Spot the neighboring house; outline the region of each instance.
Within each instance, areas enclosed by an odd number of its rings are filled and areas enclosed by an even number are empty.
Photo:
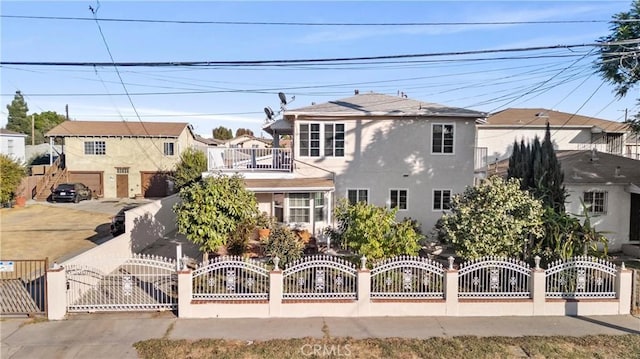
[[[25,151],[25,139],[27,135],[5,129],[0,129],[0,153],[8,156],[15,160],[20,164],[24,164],[26,160]]]
[[[222,142],[222,146],[230,147],[235,148],[267,148],[271,147],[271,140],[260,138],[246,134],[244,134]]]
[[[599,152],[603,152],[621,155],[626,155],[625,142],[630,133],[626,125],[622,123],[562,112],[539,108],[529,109],[510,108],[490,115],[485,123],[477,126],[477,147],[486,148],[489,162],[496,162],[511,156],[514,140],[520,142],[523,138],[526,143],[531,143],[536,135],[542,141],[548,121],[555,150],[590,150],[594,148]]]
[[[352,202],[362,201],[376,205],[399,208],[397,218],[410,217],[419,221],[424,232],[431,230],[448,206],[452,195],[461,192],[474,182],[476,150],[474,146],[476,123],[484,119],[485,113],[375,93],[368,93],[334,101],[286,111],[282,119],[265,126],[264,130],[274,136],[273,148],[258,151],[244,148],[209,148],[209,173],[217,171],[242,173],[247,187],[256,193],[260,209],[277,217],[278,221],[294,226],[308,229],[316,235],[320,235],[325,227],[333,224],[333,210],[338,200],[344,198]],[[289,147],[281,147],[280,136],[290,136],[287,140]]]
[[[640,134],[633,134],[628,136],[625,144],[625,148],[624,155],[627,157],[640,160]]]
[[[63,148],[60,165],[67,174],[65,180],[72,182],[81,182],[90,187],[96,195],[108,198],[129,198],[137,196],[152,197],[163,197],[173,192],[172,183],[168,177],[179,161],[181,152],[190,147],[201,145],[196,139],[190,125],[186,123],[105,121],[65,121],[46,133],[46,137],[63,139]]]
[[[580,151],[558,151],[556,154],[564,174],[564,184],[568,194],[566,202],[566,212],[579,216],[584,214],[583,203],[588,207],[588,214],[593,225],[609,239],[609,250],[614,252],[621,250],[622,246],[632,241],[640,242],[640,161],[617,155],[599,152],[595,150],[584,150]],[[508,160],[504,160],[498,164],[496,173],[505,177],[508,166]],[[585,217],[579,217],[582,223]],[[493,169],[490,174],[494,173]]]

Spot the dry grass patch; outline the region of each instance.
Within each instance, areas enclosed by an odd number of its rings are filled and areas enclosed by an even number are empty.
[[[371,339],[331,338],[319,339],[311,338],[246,342],[247,341],[212,339],[195,341],[179,340],[154,339],[136,343],[135,347],[142,358],[241,358],[245,359],[316,358],[356,358],[360,359],[405,358],[549,358],[635,358],[640,352],[640,335],[601,336],[569,337],[464,337],[417,339]]]

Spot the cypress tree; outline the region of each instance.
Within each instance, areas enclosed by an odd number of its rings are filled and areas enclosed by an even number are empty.
[[[545,136],[541,147],[542,165],[545,171],[541,184],[546,187],[545,191],[547,195],[547,200],[545,204],[554,209],[557,213],[561,213],[565,211],[565,207],[566,191],[563,183],[564,179],[564,174],[560,164],[557,159],[551,138],[549,123],[547,121]]]
[[[507,179],[514,178],[522,178],[521,167],[522,155],[520,152],[520,147],[517,142],[517,140],[514,140],[512,153],[509,159],[508,167],[507,172]]]

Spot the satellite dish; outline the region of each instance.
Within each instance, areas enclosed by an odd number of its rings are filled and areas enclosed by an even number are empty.
[[[283,105],[286,105],[287,103],[286,97],[284,93],[283,92],[279,92],[278,95],[280,100]]]
[[[272,120],[274,115],[274,111],[269,107],[265,107],[264,110],[264,111],[266,115],[268,120]]]

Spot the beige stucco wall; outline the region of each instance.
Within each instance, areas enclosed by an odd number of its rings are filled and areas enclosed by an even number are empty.
[[[597,215],[590,216],[591,224],[595,226],[596,230],[602,232],[609,240],[609,251],[615,252],[621,250],[621,246],[629,241],[630,219],[630,212],[631,200],[630,193],[624,191],[624,185],[608,185],[604,184],[586,185],[576,185],[566,184],[567,191],[569,195],[567,199],[566,209],[569,213],[577,215],[583,214],[582,201],[584,191],[607,191],[607,214]],[[582,223],[585,217],[578,217]]]
[[[408,189],[408,210],[397,212],[398,219],[409,217],[416,219],[422,224],[423,232],[430,231],[441,216],[443,211],[433,211],[433,189],[451,190],[452,194],[463,192],[467,185],[473,185],[474,169],[475,121],[471,119],[436,118],[415,120],[411,119],[378,119],[374,120],[362,118],[345,121],[325,121],[345,124],[345,157],[300,157],[298,147],[293,150],[296,160],[295,177],[328,177],[335,176],[335,198],[345,198],[348,189],[369,189],[369,203],[381,206],[388,205],[390,189]],[[434,123],[443,124],[454,123],[454,154],[431,154],[432,127]],[[299,119],[296,123],[295,143],[300,143],[298,127],[298,123],[320,121]]]
[[[69,171],[103,171],[103,190],[104,198],[116,198],[116,167],[129,167],[128,183],[129,187],[129,198],[141,193],[141,172],[147,172],[170,171],[174,169],[179,160],[181,152],[195,144],[192,134],[185,128],[178,138],[111,137],[65,137],[64,152],[66,156],[66,163]],[[106,146],[106,155],[84,155],[84,141],[104,141]],[[164,146],[165,142],[174,142],[174,156],[164,156]]]

